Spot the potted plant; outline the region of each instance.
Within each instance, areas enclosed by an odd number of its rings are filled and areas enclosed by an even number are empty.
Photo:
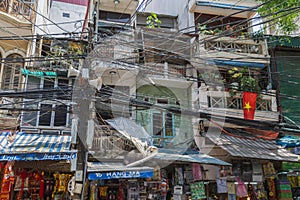
[[[201,74],[200,76],[204,81],[211,91],[212,90],[216,90],[221,91],[224,86],[224,82],[223,78],[219,72],[220,71],[211,70],[207,70],[202,73]]]
[[[243,70],[239,70],[236,68],[231,69],[233,70],[229,70],[229,74],[231,74],[231,76],[236,82],[237,83],[233,89],[235,94],[238,91],[242,91],[243,95],[243,101],[244,119],[253,120],[254,118],[255,111],[256,107],[256,101],[258,94],[259,93],[261,89],[258,82],[255,78],[251,76],[250,71],[248,68],[248,73],[245,67]]]

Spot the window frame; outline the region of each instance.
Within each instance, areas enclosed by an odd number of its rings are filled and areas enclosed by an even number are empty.
[[[4,90],[17,90],[22,88],[22,84],[23,80],[22,75],[22,71],[21,71],[25,64],[24,59],[20,54],[15,53],[7,56],[6,59],[9,59],[3,65],[2,71],[1,84],[1,89]],[[19,79],[18,80],[18,82],[16,86],[15,85],[15,78]],[[10,72],[7,72],[7,69],[10,68]],[[19,71],[17,74],[16,71],[19,70]],[[6,79],[9,79],[9,81],[6,81]]]
[[[39,94],[39,98],[37,100],[38,102],[36,103],[38,111],[35,111],[38,113],[36,113],[34,121],[35,121],[35,125],[24,125],[24,118],[26,114],[26,111],[22,111],[21,122],[21,127],[24,128],[66,128],[71,126],[70,122],[70,118],[71,100],[61,99],[57,100],[55,94],[56,93],[54,93],[50,100],[45,100],[41,99],[43,98],[42,94]],[[62,79],[67,80],[68,80],[68,85],[72,87],[73,80],[69,78],[59,77],[40,77],[28,75],[26,75],[25,90],[27,90],[28,86],[28,81],[29,77],[36,77],[40,79],[40,83],[38,87],[38,89],[42,89],[44,88],[45,78],[48,79],[52,79],[54,82],[53,89],[58,86],[58,81]],[[66,112],[66,114],[65,125],[61,126],[55,126],[55,119],[56,107],[61,105],[65,105],[67,107]],[[52,105],[52,107],[50,119],[50,124],[49,126],[45,125],[40,125],[41,109],[42,105]],[[23,108],[27,107],[26,106],[25,102],[34,100],[35,99],[25,98],[23,104]]]
[[[166,146],[176,135],[175,134],[175,115],[176,114],[163,111],[153,110],[150,113],[150,125],[151,123],[150,129],[151,135],[154,141],[158,140],[158,142],[154,142],[154,145],[162,146]],[[154,132],[155,127],[154,126],[154,115],[156,114],[161,114],[162,116],[162,125],[161,123],[162,130],[160,135],[156,135]],[[168,114],[171,114],[172,119],[171,120],[171,127],[172,133],[171,135],[167,135],[166,130],[167,132],[167,127],[166,121],[167,123],[167,118]],[[161,140],[163,141],[160,141]]]

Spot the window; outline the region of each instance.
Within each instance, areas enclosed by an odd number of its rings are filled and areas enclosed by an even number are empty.
[[[175,136],[174,125],[174,114],[170,113],[160,112],[154,111],[152,114],[152,135],[154,139],[154,144],[158,146],[165,146],[169,141],[171,139]]]
[[[24,99],[24,110],[22,114],[22,126],[25,127],[31,126],[40,127],[38,126],[47,127],[67,127],[69,123],[69,108],[71,96],[66,91],[67,88],[71,87],[72,83],[72,80],[60,78],[47,78],[43,77],[27,76],[26,90],[33,90],[42,89],[45,91],[52,89],[56,89],[59,91],[53,92],[44,92],[31,97],[33,99]]]
[[[62,16],[66,18],[70,18],[70,13],[63,13]]]
[[[52,104],[41,104],[40,108],[39,121],[39,125],[44,126],[50,126],[51,124],[52,107]]]
[[[163,136],[163,114],[161,113],[153,113],[153,136],[159,136],[159,137]]]
[[[66,124],[67,115],[68,107],[65,105],[56,105],[55,109],[54,126],[65,126]]]
[[[129,14],[113,12],[103,11],[101,9],[99,17],[100,20],[112,21],[113,22],[128,23],[130,20],[130,16]]]
[[[22,69],[24,65],[24,61],[23,59],[20,55],[16,54],[13,54],[9,56],[8,55],[7,60],[4,65],[3,71],[2,82],[2,89],[8,90],[21,89],[21,84],[22,78],[21,67]]]
[[[161,27],[159,28],[173,29],[177,29],[177,18],[173,16],[169,16],[161,15],[158,14],[157,16],[160,21],[162,22],[159,26]],[[146,21],[147,21],[147,17],[151,15],[150,13],[138,13],[137,16],[137,25],[140,26],[147,26]]]
[[[137,96],[138,100],[144,101],[148,101],[149,103],[144,102],[146,106],[141,105],[136,107],[136,113],[135,118],[137,123],[141,125],[152,137],[153,141],[153,144],[159,147],[164,147],[172,144],[172,142],[175,142],[174,138],[179,134],[181,122],[183,122],[180,113],[173,113],[163,109],[159,109],[160,106],[165,107],[176,110],[176,111],[180,111],[180,101],[176,97],[174,93],[166,87],[162,86],[158,86],[154,87],[151,85],[143,85],[137,89]],[[157,107],[155,106],[149,108],[148,105],[152,105],[150,104],[157,105]],[[165,96],[167,93],[168,97]]]

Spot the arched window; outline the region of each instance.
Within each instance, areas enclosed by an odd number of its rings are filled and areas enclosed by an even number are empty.
[[[21,87],[22,75],[21,70],[24,66],[24,60],[20,55],[16,54],[11,54],[5,59],[3,71],[2,84],[2,89],[11,90],[16,89],[20,89]]]

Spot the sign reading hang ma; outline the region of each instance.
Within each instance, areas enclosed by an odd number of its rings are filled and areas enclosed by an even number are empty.
[[[76,153],[72,152],[68,153],[43,153],[37,154],[39,153],[33,154],[35,153],[27,154],[10,154],[0,155],[0,161],[29,161],[48,160],[72,160],[76,158]]]
[[[141,171],[137,170],[134,170],[130,171],[117,171],[105,172],[89,173],[88,175],[88,179],[91,180],[116,179],[120,179],[125,178],[123,179],[134,178],[152,178],[153,176],[153,170],[149,170]]]

